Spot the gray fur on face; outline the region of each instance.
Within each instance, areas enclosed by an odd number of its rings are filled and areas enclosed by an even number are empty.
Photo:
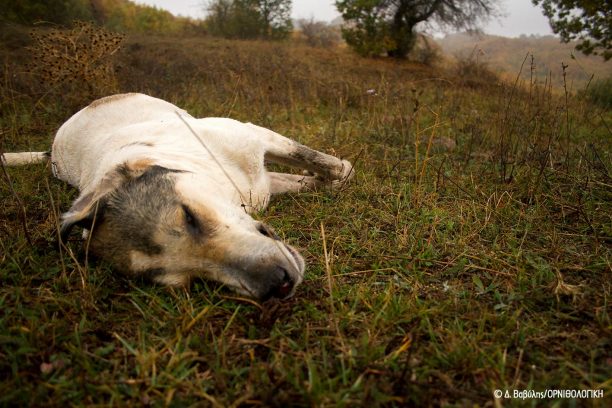
[[[174,181],[167,175],[172,171],[158,166],[152,166],[139,177],[129,180],[110,195],[104,210],[104,218],[110,228],[114,231],[116,235],[129,244],[131,248],[142,252],[148,255],[153,255],[162,253],[162,247],[151,239],[157,229],[164,226],[163,216],[176,208],[179,204],[174,188]]]
[[[165,219],[180,206],[174,187],[174,181],[170,174],[178,171],[156,166],[152,166],[139,176],[129,179],[106,197],[98,211],[99,220],[94,227],[93,233],[92,250],[105,258],[109,258],[120,263],[125,268],[130,266],[126,259],[116,259],[122,258],[133,250],[149,255],[156,255],[161,254],[163,250],[162,246],[154,241],[155,232],[162,228],[166,232],[172,234],[180,234]],[[96,240],[97,233],[103,234],[105,238]],[[120,173],[129,171],[126,169],[118,168]]]

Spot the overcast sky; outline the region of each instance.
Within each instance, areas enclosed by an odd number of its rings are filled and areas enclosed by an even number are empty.
[[[531,0],[500,0],[504,15],[494,20],[482,28],[486,33],[514,37],[524,34],[537,34],[541,35],[552,34],[547,20],[538,7],[533,6]],[[330,21],[339,16],[334,4],[334,0],[293,0],[293,6],[292,17],[296,19],[313,17],[318,20]],[[136,0],[137,3],[153,5],[169,11],[174,14],[199,18],[203,17],[206,0]]]

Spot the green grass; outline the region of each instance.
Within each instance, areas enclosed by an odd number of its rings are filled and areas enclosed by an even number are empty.
[[[199,116],[229,116],[264,125],[313,147],[350,159],[356,166],[356,179],[340,191],[298,194],[276,198],[259,217],[273,226],[286,240],[300,248],[308,263],[306,279],[291,300],[256,304],[210,282],[196,281],[187,292],[129,280],[106,264],[85,260],[77,241],[69,245],[70,252],[56,249],[57,215],[67,209],[76,192],[53,178],[44,166],[7,169],[0,186],[0,405],[300,406],[507,405],[607,406],[611,398],[610,275],[612,222],[611,111],[545,89],[544,84],[498,84],[406,63],[359,59],[343,51],[318,50],[281,44],[194,39],[131,37],[115,57],[118,91],[141,91],[169,100]],[[77,83],[51,90],[33,83],[22,68],[28,54],[19,48],[4,50],[0,146],[6,151],[49,149],[54,131],[90,98]],[[492,390],[599,389],[605,389],[605,400],[494,400]],[[456,143],[455,149],[443,146],[449,139]],[[24,210],[28,235],[21,224]]]

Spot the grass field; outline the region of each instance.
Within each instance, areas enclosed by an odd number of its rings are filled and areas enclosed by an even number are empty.
[[[139,281],[130,281],[106,264],[86,261],[77,240],[59,251],[56,245],[58,214],[68,209],[77,192],[53,178],[46,166],[2,169],[0,191],[0,406],[134,405],[171,406],[610,406],[612,363],[610,308],[612,221],[612,112],[565,93],[561,77],[546,83],[497,83],[495,76],[472,66],[433,68],[407,63],[360,59],[343,50],[322,50],[286,44],[189,38],[127,37],[119,51],[89,65],[98,74],[39,83],[26,71],[43,72],[24,47],[31,43],[21,32],[3,30],[0,143],[2,151],[47,150],[57,127],[94,97],[107,92],[143,92],[169,100],[198,116],[228,116],[269,127],[307,145],[351,160],[356,165],[356,179],[339,192],[304,193],[276,198],[259,217],[300,250],[308,263],[306,278],[293,299],[259,304],[209,282],[197,281],[186,291],[166,289]],[[605,399],[494,399],[494,390],[604,389]]]

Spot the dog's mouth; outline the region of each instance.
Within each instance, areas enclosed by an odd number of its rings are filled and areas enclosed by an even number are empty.
[[[303,259],[297,250],[290,246],[291,245],[284,244],[284,245],[292,257],[296,267],[297,267],[297,271],[300,276],[302,275],[305,268],[304,260]]]

